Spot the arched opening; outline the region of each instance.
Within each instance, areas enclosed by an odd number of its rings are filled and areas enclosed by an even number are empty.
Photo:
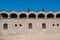
[[[31,14],[30,13],[29,18],[36,18],[36,15],[35,14]]]
[[[13,13],[11,15],[10,13],[10,18],[17,18],[17,14]]]
[[[38,18],[45,18],[45,15],[43,14],[38,14]]]
[[[32,23],[29,23],[29,29],[33,28],[32,27]]]
[[[6,22],[3,26],[3,29],[8,29],[8,24]]]
[[[53,14],[49,14],[48,13],[47,18],[54,18],[54,15]]]
[[[46,28],[46,24],[44,23],[42,23],[42,28],[45,29]]]
[[[8,18],[8,14],[4,13],[3,13],[1,14],[0,15],[2,18]]]
[[[27,15],[22,13],[22,14],[19,15],[20,18],[27,18]]]
[[[57,13],[56,18],[60,18],[60,14],[58,14]]]

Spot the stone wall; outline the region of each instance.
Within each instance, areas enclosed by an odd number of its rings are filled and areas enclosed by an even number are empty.
[[[25,19],[27,18],[22,19],[16,18],[10,18],[6,19],[0,19],[0,34],[28,34],[41,33],[60,33],[60,19],[56,18],[49,18],[51,19],[47,18],[35,18],[31,19],[33,18],[28,19],[30,18]],[[8,28],[7,29],[3,29],[3,24],[6,23],[8,24]],[[42,28],[42,23],[45,23],[46,24],[46,28]],[[27,24],[32,23],[32,27],[33,28],[29,29],[29,25]],[[17,26],[14,25],[17,24]],[[56,25],[59,24],[59,26]],[[20,25],[21,23],[21,27]],[[54,27],[53,25],[54,23]]]

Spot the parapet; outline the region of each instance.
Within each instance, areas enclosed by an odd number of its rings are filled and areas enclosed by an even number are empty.
[[[44,11],[36,12],[32,11],[28,12],[22,11],[18,12],[14,11],[6,12],[8,11],[0,11],[0,18],[60,18],[60,11],[56,12],[51,11],[45,12]]]

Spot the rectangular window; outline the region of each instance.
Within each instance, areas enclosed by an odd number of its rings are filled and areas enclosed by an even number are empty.
[[[46,24],[44,22],[42,25],[43,30],[44,29],[46,28]]]
[[[33,28],[32,27],[32,23],[29,23],[29,29]]]
[[[7,29],[8,28],[8,24],[6,22],[3,26],[3,29]]]

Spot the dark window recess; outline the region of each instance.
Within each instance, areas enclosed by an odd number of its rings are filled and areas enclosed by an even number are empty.
[[[0,13],[0,16],[4,18],[8,18],[8,15],[6,13],[2,13],[1,15]]]
[[[54,23],[53,26],[55,26]]]
[[[38,18],[45,18],[45,15],[44,14],[40,14],[39,13]]]
[[[43,30],[44,29],[46,28],[46,24],[44,22],[42,25]]]
[[[53,14],[49,14],[48,13],[47,18],[54,18],[54,15]]]
[[[29,18],[36,18],[36,15],[32,13],[29,15]]]
[[[17,27],[17,24],[15,24],[15,27]]]
[[[59,12],[56,16],[56,18],[60,18],[60,14]]]
[[[20,28],[22,26],[20,23]]]
[[[17,14],[13,13],[11,15],[10,13],[10,18],[17,18],[18,17]]]
[[[27,15],[23,13],[18,16],[21,18],[27,18]]]
[[[56,25],[59,26],[59,24]]]
[[[29,29],[33,28],[32,27],[32,23],[29,23]]]
[[[6,22],[3,26],[3,29],[8,29],[8,24]]]

